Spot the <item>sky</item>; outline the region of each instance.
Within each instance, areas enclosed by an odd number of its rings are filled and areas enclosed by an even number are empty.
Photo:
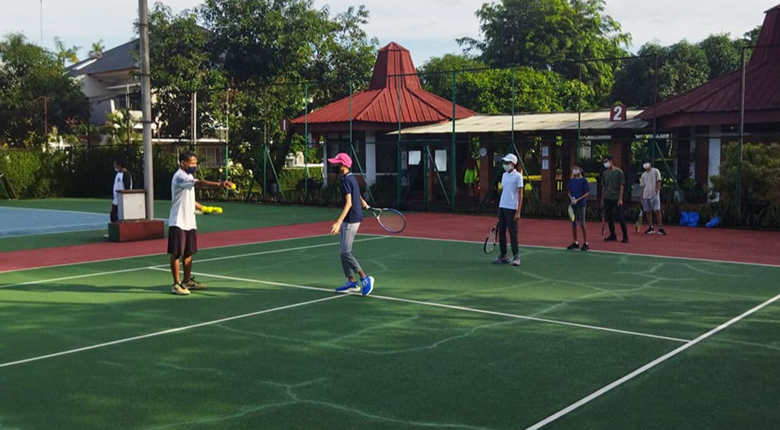
[[[648,1],[627,0],[607,0],[606,12],[621,24],[624,31],[633,34],[632,52],[646,42],[656,42],[667,45],[686,39],[691,42],[698,42],[711,34],[730,33],[733,37],[740,36],[763,22],[764,11],[778,5],[780,0],[657,0]],[[314,0],[317,7],[329,6],[332,13],[342,12],[351,5],[365,4],[371,15],[366,31],[370,36],[378,38],[382,47],[394,40],[410,50],[416,65],[420,65],[432,57],[462,52],[455,40],[461,37],[479,37],[479,22],[474,13],[486,0]],[[19,31],[38,44],[41,40],[41,3],[43,7],[43,45],[52,50],[54,37],[59,37],[69,46],[81,46],[80,58],[85,58],[92,43],[102,40],[107,49],[121,44],[133,38],[133,22],[137,15],[137,2],[132,0],[0,0],[0,36]],[[164,0],[176,12],[197,6],[202,0]]]

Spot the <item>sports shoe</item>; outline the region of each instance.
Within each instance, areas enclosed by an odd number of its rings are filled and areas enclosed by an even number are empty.
[[[579,247],[580,247],[578,242],[574,242],[566,248],[568,249],[566,250],[570,250],[579,249]]]
[[[189,290],[201,290],[206,289],[206,285],[201,283],[200,283],[193,278],[191,278],[191,279],[183,284],[183,288],[184,287]]]
[[[367,277],[362,279],[361,278],[362,288],[362,295],[365,296],[369,295],[373,291],[374,285],[374,278],[370,276]]]
[[[644,233],[645,234],[653,234],[655,233],[655,229],[654,226],[650,226]],[[662,228],[658,231],[662,230]]]
[[[500,256],[502,257],[498,257],[495,261],[494,259],[493,264],[509,264],[511,261],[509,257],[507,256]]]
[[[173,284],[171,292],[175,295],[180,295],[184,296],[186,295],[190,295],[190,291],[186,288],[183,287],[179,284]]]
[[[626,236],[624,236],[621,242],[624,243],[628,243],[629,241],[628,237]]]
[[[657,233],[662,236],[666,236],[667,234],[663,228],[664,227],[659,227],[658,231]]]
[[[520,266],[521,264],[521,260],[519,255],[515,255],[512,261],[512,265],[515,266]]]
[[[361,288],[358,282],[352,281],[348,281],[344,285],[335,289],[335,291],[341,293],[345,293],[360,292]]]
[[[604,239],[605,242],[615,242],[617,241],[617,237],[615,235],[611,235]]]
[[[588,251],[590,248],[588,243],[584,243],[582,246],[581,251]]]

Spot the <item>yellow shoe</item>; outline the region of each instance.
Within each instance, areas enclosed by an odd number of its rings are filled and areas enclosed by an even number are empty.
[[[183,287],[189,290],[201,290],[206,289],[207,285],[198,282],[193,278],[191,278],[191,279],[183,284]]]
[[[186,295],[190,295],[190,291],[182,286],[178,284],[174,284],[172,287],[172,291],[171,289],[172,294],[186,296]]]

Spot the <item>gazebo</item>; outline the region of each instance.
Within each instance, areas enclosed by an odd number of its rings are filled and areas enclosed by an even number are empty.
[[[408,127],[434,124],[452,120],[454,111],[454,119],[461,119],[476,115],[472,111],[424,90],[420,82],[409,51],[394,41],[379,50],[369,88],[329,104],[291,121],[298,131],[302,132],[306,124],[310,135],[306,137],[312,142],[324,141],[323,155],[327,157],[341,151],[352,153],[350,145],[354,147],[365,173],[367,184],[374,184],[377,174],[394,175],[398,173],[396,138],[385,136],[388,132]]]
[[[737,141],[739,134],[743,88],[743,70],[739,69],[682,94],[659,103],[645,110],[638,118],[656,122],[659,130],[677,135],[679,158],[691,160],[691,171],[697,183],[706,187],[710,177],[719,173],[721,160],[721,142]],[[750,59],[745,68],[744,104],[745,142],[766,142],[780,140],[780,4],[767,11],[757,44]]]

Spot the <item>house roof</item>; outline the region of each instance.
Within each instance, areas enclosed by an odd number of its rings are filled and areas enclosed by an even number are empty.
[[[120,71],[140,68],[134,55],[138,47],[138,41],[137,39],[111,49],[104,51],[101,57],[94,59],[90,58],[75,64],[68,67],[67,71],[71,77],[76,77],[86,75],[90,75]]]
[[[453,102],[423,90],[418,77],[409,51],[396,43],[391,43],[379,50],[371,82],[367,90],[355,93],[352,97],[351,121],[378,124],[399,124],[399,91],[400,93],[400,122],[405,125],[431,124],[452,119],[453,113]],[[347,97],[309,113],[308,124],[323,124],[348,123],[350,119],[350,98]],[[455,105],[455,118],[459,119],[475,115],[474,111]],[[295,124],[303,124],[307,118],[302,116],[291,121]]]
[[[720,77],[687,92],[661,102],[647,109],[638,116],[642,119],[650,119],[657,118],[664,121],[668,126],[706,125],[711,124],[731,124],[739,122],[739,112],[741,103],[742,73],[741,69]],[[746,68],[745,103],[746,121],[750,123],[780,121],[780,44],[780,4],[767,11],[761,33],[751,58]]]
[[[609,121],[610,111],[602,111],[582,112],[579,122],[577,112],[554,113],[516,114],[513,121],[512,115],[479,115],[455,121],[455,133],[510,133],[514,128],[514,132],[572,131],[576,131],[579,123],[581,131],[590,132],[620,130],[639,130],[649,127],[649,122],[636,118],[640,111],[636,110],[630,110],[626,112],[627,121],[617,122]],[[452,123],[443,123],[403,129],[400,134],[407,135],[440,134],[451,134],[453,130]],[[388,134],[394,135],[399,132],[392,132]]]

